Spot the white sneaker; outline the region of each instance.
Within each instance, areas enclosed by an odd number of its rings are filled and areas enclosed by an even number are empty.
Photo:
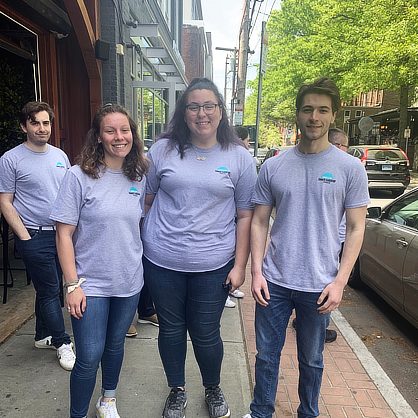
[[[72,348],[73,347],[73,343],[69,343],[71,344],[64,344],[60,347],[57,350],[57,356],[59,360],[59,362],[62,368],[69,371],[73,369],[76,357]]]
[[[225,303],[225,307],[230,308],[234,308],[236,305],[236,303],[231,300],[229,296],[228,296],[226,301]]]
[[[43,339],[36,341],[35,342],[35,347],[37,348],[44,349],[42,348],[56,349],[52,344],[52,336],[48,336]]]
[[[244,292],[240,291],[238,287],[237,289],[232,292],[229,293],[229,295],[234,297],[237,298],[243,298],[244,296]]]
[[[250,414],[247,414],[242,417],[243,418],[252,418]]]
[[[102,404],[102,397],[100,397],[96,405],[96,418],[120,418],[120,416],[117,411],[116,406],[116,399],[111,397],[110,401]]]

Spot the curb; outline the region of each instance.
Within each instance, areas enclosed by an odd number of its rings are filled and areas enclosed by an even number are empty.
[[[415,413],[380,365],[373,356],[346,320],[338,309],[331,313],[331,318],[334,323],[351,348],[378,389],[392,410],[395,414],[397,418],[418,418]]]

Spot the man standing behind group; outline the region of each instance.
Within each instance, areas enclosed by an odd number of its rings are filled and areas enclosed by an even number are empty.
[[[60,299],[60,286],[62,279],[62,273],[58,260],[55,239],[55,222],[49,219],[50,212],[55,201],[60,184],[70,164],[67,155],[61,150],[48,144],[51,133],[51,123],[55,114],[46,102],[29,102],[23,108],[20,117],[20,126],[26,134],[26,141],[4,154],[0,160],[0,209],[6,220],[15,233],[15,243],[36,290],[35,311],[36,316],[35,347],[57,349],[57,355],[61,366],[67,370],[72,370],[75,361],[75,357],[69,335],[65,333],[65,328]]]
[[[341,150],[347,153],[349,146],[349,140],[347,134],[343,131],[337,128],[331,128],[328,133],[328,139],[330,143],[334,145]],[[339,234],[341,246],[340,258],[341,257],[344,245],[345,240],[346,226],[346,219],[344,215],[339,227]]]
[[[284,345],[287,325],[294,307],[298,318],[297,343],[299,367],[299,399],[298,418],[313,418],[319,415],[318,403],[323,371],[323,352],[326,331],[330,318],[330,312],[338,307],[342,297],[344,288],[361,246],[364,231],[366,210],[369,199],[366,173],[360,161],[340,152],[328,142],[328,131],[335,118],[341,102],[338,88],[329,78],[320,78],[313,83],[303,85],[299,90],[296,101],[296,116],[301,135],[299,144],[286,152],[266,161],[261,168],[254,197],[255,209],[251,232],[252,274],[252,293],[257,303],[255,320],[257,351],[255,370],[255,386],[251,412],[244,418],[272,418],[277,387],[281,351]],[[340,249],[338,228],[345,210],[347,215],[347,230],[345,247],[339,268],[338,257]],[[271,241],[265,259],[264,254],[268,231],[270,215],[276,205],[276,215],[270,234]]]

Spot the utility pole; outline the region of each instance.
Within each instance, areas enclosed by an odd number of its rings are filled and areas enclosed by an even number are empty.
[[[260,63],[259,68],[258,91],[257,104],[256,127],[256,135],[254,149],[254,156],[258,156],[259,136],[260,117],[261,111],[261,103],[262,83],[263,75],[266,73],[267,61],[268,36],[266,28],[266,23],[264,20],[262,23],[262,34],[261,36],[262,40],[261,44]]]
[[[239,56],[238,61],[237,84],[237,89],[236,100],[239,105],[244,109],[246,86],[247,66],[248,62],[249,42],[249,38],[250,22],[249,18],[250,0],[244,0],[243,7],[243,14],[239,42]]]
[[[234,54],[230,58],[230,65],[233,72],[232,88],[231,107],[231,122],[233,119],[234,109],[233,102],[234,104],[234,99],[236,80],[236,61],[238,50],[235,48],[216,47],[215,49],[217,50],[221,50],[231,52]],[[226,61],[225,72],[225,77],[224,98],[226,104],[226,89],[227,67],[227,63]],[[228,61],[228,56],[227,59]]]

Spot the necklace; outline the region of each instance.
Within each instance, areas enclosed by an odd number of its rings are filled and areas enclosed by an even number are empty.
[[[200,161],[205,161],[207,158],[213,151],[216,147],[216,143],[211,149],[210,152],[205,155],[207,156],[198,156],[198,155],[195,148],[196,148],[192,143],[192,148],[195,154],[197,160]]]

